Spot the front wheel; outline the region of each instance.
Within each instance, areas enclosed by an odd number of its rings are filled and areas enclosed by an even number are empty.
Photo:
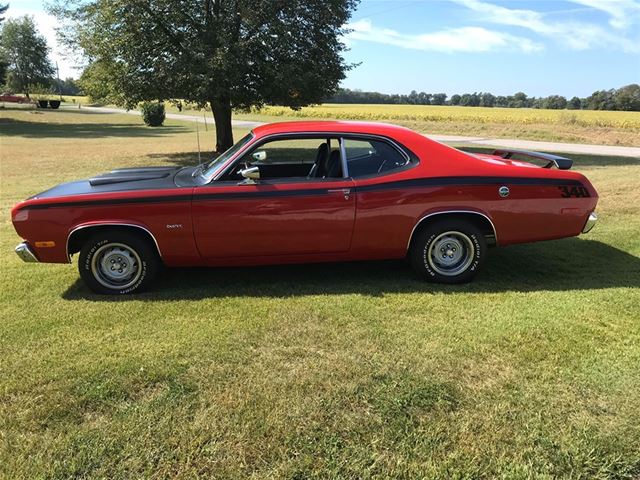
[[[128,232],[113,230],[105,230],[90,237],[84,244],[80,252],[78,267],[81,278],[92,291],[102,294],[125,294],[143,291],[151,283],[160,269],[161,263],[154,246],[148,241],[140,236]]]
[[[480,230],[470,222],[454,220],[443,220],[427,226],[420,230],[413,239],[411,249],[409,253],[412,266],[421,275],[430,281],[449,284],[464,283],[471,281],[478,272],[485,258],[487,249],[485,237]]]

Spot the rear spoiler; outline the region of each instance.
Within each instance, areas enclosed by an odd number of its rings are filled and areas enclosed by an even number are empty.
[[[570,159],[546,153],[537,152],[520,150],[495,150],[493,153],[494,156],[499,156],[505,159],[509,159],[514,155],[519,155],[536,159],[544,160],[548,162],[543,168],[550,168],[555,165],[556,168],[562,170],[567,170],[572,167],[573,161]]]

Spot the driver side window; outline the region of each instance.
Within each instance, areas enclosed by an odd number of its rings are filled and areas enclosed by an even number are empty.
[[[297,137],[270,140],[253,149],[242,157],[229,175],[231,180],[238,180],[242,178],[239,171],[246,167],[259,167],[260,179],[278,179],[295,178],[299,180],[330,178],[342,178],[342,166],[340,154],[339,142],[338,138],[301,138]]]

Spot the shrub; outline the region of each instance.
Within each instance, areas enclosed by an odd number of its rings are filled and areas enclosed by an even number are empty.
[[[165,108],[163,103],[159,102],[146,102],[142,104],[141,109],[143,120],[146,125],[154,127],[163,125],[165,118]]]

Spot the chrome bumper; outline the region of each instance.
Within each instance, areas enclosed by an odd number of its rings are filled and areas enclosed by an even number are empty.
[[[17,246],[15,247],[15,251],[18,256],[25,262],[38,262],[37,258],[29,246],[26,242],[22,242]]]
[[[589,217],[582,231],[582,233],[588,233],[595,225],[598,219],[597,214],[593,211],[589,216]]]

